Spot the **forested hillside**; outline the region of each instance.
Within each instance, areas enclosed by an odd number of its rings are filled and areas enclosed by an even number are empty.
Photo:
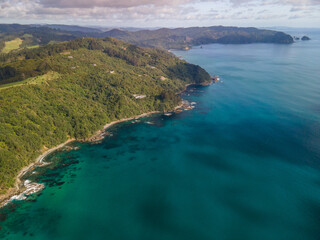
[[[293,43],[293,38],[289,35],[282,32],[253,28],[230,27],[220,26],[215,26],[211,27],[200,27],[180,28],[172,29],[164,28],[152,31],[148,30],[143,30],[135,32],[128,32],[117,30],[110,31],[102,34],[110,36],[145,47],[153,47],[167,49],[188,49],[195,45],[218,43],[225,44],[237,44],[260,43],[273,43],[288,44]]]
[[[82,38],[72,41],[48,45],[34,49],[27,49],[2,55],[0,65],[0,192],[4,192],[14,185],[14,179],[20,169],[32,162],[45,149],[50,148],[72,138],[81,139],[88,138],[107,123],[114,120],[156,110],[166,110],[171,109],[179,103],[180,99],[176,94],[188,83],[202,83],[210,80],[209,74],[200,67],[188,63],[167,52],[155,49],[147,49],[139,47],[111,38],[102,39]],[[137,99],[134,95],[145,95],[145,98]]]
[[[27,47],[33,47],[61,41],[65,41],[82,37],[92,37],[99,38],[112,37],[137,45],[144,47],[160,48],[165,49],[188,49],[195,45],[216,43],[227,44],[267,43],[273,43],[288,44],[293,43],[293,38],[289,35],[282,32],[276,31],[253,28],[227,27],[223,26],[201,27],[181,28],[171,29],[165,28],[154,30],[127,31],[116,29],[104,32],[98,29],[75,26],[59,25],[45,25],[47,26],[8,24],[0,24],[0,52],[5,48],[5,44],[13,40],[18,39],[22,39],[22,44],[17,46],[16,49]]]

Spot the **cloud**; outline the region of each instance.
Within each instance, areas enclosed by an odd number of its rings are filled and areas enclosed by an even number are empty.
[[[290,12],[295,12],[308,11],[313,10],[314,6],[295,6],[297,7],[292,7],[290,10]]]
[[[294,6],[314,6],[318,5],[318,6],[320,5],[320,1],[318,0],[279,0],[275,2],[278,4],[284,4]]]
[[[188,2],[190,1],[182,0],[89,0],[91,1],[85,0],[40,0],[39,3],[45,7],[56,8],[92,8],[96,7],[111,8],[125,8],[141,6],[152,5],[158,6],[171,5],[178,5],[183,4]]]
[[[266,21],[285,18],[292,19],[313,16],[319,16],[320,0],[266,0],[262,1],[256,0],[0,0],[0,17],[2,21],[6,19],[14,19],[14,21],[24,23],[27,21],[34,22],[42,22],[83,23],[88,23],[103,22],[111,25],[121,23],[135,25],[139,22],[145,26],[149,24],[158,25],[172,26],[173,22],[180,22],[180,25],[185,25],[186,21],[199,25],[204,22],[213,25],[217,24],[217,20],[225,20],[232,23],[232,20],[236,25],[238,19],[252,21],[257,19]],[[301,14],[297,15],[297,13],[305,13],[307,10],[309,14]]]
[[[46,8],[92,8],[96,7],[109,8],[126,8],[144,6],[155,6],[159,7],[166,6],[176,6],[188,4],[195,4],[203,2],[211,3],[220,2],[230,3],[235,6],[239,6],[247,4],[253,4],[257,6],[266,5],[277,5],[300,6],[307,6],[320,5],[320,0],[266,0],[262,1],[252,0],[89,0],[91,1],[85,0],[38,0],[39,4]]]
[[[263,15],[260,15],[254,19],[258,20],[273,19],[279,19],[287,17],[287,15],[285,14],[267,14]]]
[[[291,16],[290,15],[289,19],[299,19],[305,17],[305,15],[303,14],[296,14]]]

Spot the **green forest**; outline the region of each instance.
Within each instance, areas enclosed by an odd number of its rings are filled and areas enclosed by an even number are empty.
[[[109,122],[126,117],[134,116],[142,113],[156,110],[161,111],[169,110],[175,107],[181,100],[177,93],[184,89],[185,85],[191,83],[201,84],[210,80],[210,76],[205,70],[198,66],[190,64],[165,51],[138,47],[112,38],[99,39],[91,38],[80,38],[72,41],[45,45],[32,49],[24,49],[0,55],[0,192],[3,193],[15,184],[15,178],[19,170],[31,163],[43,150],[57,145],[71,138],[86,139]],[[135,99],[134,94],[147,95],[142,99]]]
[[[24,48],[34,48],[40,45],[41,46],[58,42],[73,40],[82,37],[91,37],[98,38],[113,37],[123,41],[143,47],[147,47],[165,49],[189,49],[193,46],[198,45],[218,43],[223,44],[236,44],[265,43],[290,44],[294,42],[292,37],[284,32],[262,29],[253,28],[216,26],[208,27],[175,28],[175,29],[164,28],[153,30],[127,31],[126,30],[114,29],[104,32],[99,29],[76,26],[60,25],[49,25],[41,26],[10,24],[0,24],[0,52],[6,53],[11,50],[18,50]],[[7,48],[6,45],[11,42],[11,47]],[[23,43],[17,44],[18,39]]]

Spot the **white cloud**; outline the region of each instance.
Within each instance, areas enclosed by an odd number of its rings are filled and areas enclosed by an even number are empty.
[[[106,22],[121,24],[128,25],[134,25],[138,22],[142,22],[153,25],[159,24],[164,25],[173,23],[183,25],[186,21],[194,24],[193,25],[205,23],[214,25],[217,22],[211,20],[228,20],[228,23],[233,21],[237,25],[237,19],[248,20],[266,20],[264,21],[287,18],[287,19],[308,18],[319,17],[320,0],[266,0],[262,1],[256,0],[89,0],[0,0],[0,18],[24,23],[25,21],[42,22],[66,22],[83,23]],[[301,12],[305,14],[296,14]]]
[[[69,1],[63,0],[40,0],[39,3],[45,7],[66,8],[92,8],[96,7],[111,8],[125,8],[150,5],[160,6],[167,5],[177,5],[181,4],[186,3],[186,0],[90,0],[92,1],[84,0],[67,0]]]

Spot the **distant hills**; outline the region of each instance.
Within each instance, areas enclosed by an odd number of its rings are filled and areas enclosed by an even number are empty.
[[[100,33],[103,31],[101,30],[96,28],[86,27],[79,26],[73,25],[62,25],[54,24],[38,25],[34,24],[30,26],[39,27],[45,27],[57,30],[67,31],[74,32],[92,33]]]
[[[137,31],[137,32],[111,31],[104,33],[116,38],[143,46],[150,47],[155,47],[167,49],[188,49],[195,45],[209,44],[213,43],[230,44],[264,43],[274,43],[289,44],[294,42],[291,36],[282,32],[267,30],[263,30],[255,28],[246,28],[230,27],[216,26],[214,27],[198,27],[186,28],[168,29],[164,28],[152,31],[148,30]]]
[[[144,47],[148,47],[166,49],[188,49],[195,45],[209,44],[213,43],[230,44],[265,43],[271,43],[288,44],[293,43],[293,38],[289,35],[280,31],[276,31],[253,28],[226,27],[222,26],[204,27],[178,28],[175,29],[163,28],[155,30],[145,30],[133,31],[114,29],[105,32],[100,29],[87,27],[63,25],[30,25],[8,24],[0,24],[0,50],[5,47],[5,42],[19,38],[23,40],[21,48],[39,45],[44,45],[50,43],[72,40],[81,37],[92,37],[99,38],[112,37],[134,44]]]

